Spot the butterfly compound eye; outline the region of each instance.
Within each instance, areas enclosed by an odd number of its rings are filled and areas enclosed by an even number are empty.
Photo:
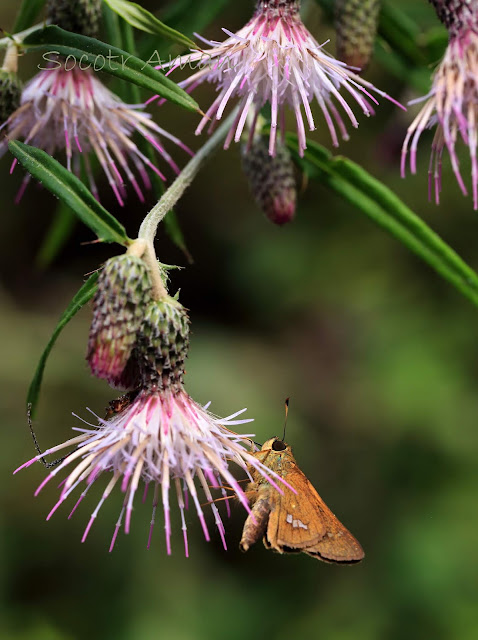
[[[272,449],[275,451],[283,451],[287,448],[286,447],[285,443],[281,440],[278,439],[274,441],[272,445]]]

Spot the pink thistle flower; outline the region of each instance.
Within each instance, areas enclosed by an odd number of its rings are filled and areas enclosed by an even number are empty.
[[[8,139],[22,139],[27,143],[42,149],[53,156],[64,153],[68,169],[79,175],[81,171],[81,157],[93,193],[98,200],[98,193],[90,163],[90,153],[96,156],[120,205],[124,204],[126,180],[132,185],[141,202],[145,197],[134,173],[140,176],[146,189],[151,187],[146,168],[147,166],[164,180],[164,175],[142,152],[132,138],[135,131],[157,150],[175,172],[179,173],[178,167],[162,144],[161,137],[166,138],[192,155],[191,151],[178,139],[157,125],[143,109],[144,105],[128,105],[104,86],[93,72],[76,67],[67,70],[58,60],[56,66],[39,72],[24,88],[21,99],[21,106],[10,116],[5,124]],[[28,175],[17,199],[21,197],[29,179]],[[6,151],[6,141],[0,145],[0,151]]]
[[[450,156],[452,167],[461,190],[467,196],[467,190],[460,172],[459,162],[456,150],[456,144],[459,136],[468,147],[471,160],[471,177],[474,209],[478,210],[478,165],[477,161],[478,119],[478,3],[461,0],[432,0],[438,15],[448,29],[450,38],[444,57],[434,74],[432,88],[429,94],[420,100],[426,101],[420,112],[410,126],[402,147],[401,174],[405,178],[407,156],[410,151],[410,169],[413,175],[417,172],[416,153],[419,140],[424,130],[429,129],[437,125],[432,144],[428,175],[429,179],[429,201],[434,190],[437,205],[442,187],[442,160],[443,152],[446,147]]]
[[[192,499],[206,539],[210,537],[196,485],[197,480],[210,504],[223,545],[226,550],[225,528],[211,493],[211,488],[219,488],[225,497],[226,491],[221,485],[225,482],[250,514],[250,508],[244,491],[229,469],[229,462],[233,461],[249,475],[248,466],[258,471],[281,492],[271,475],[281,479],[259,462],[245,447],[250,444],[250,435],[239,435],[228,428],[251,421],[246,419],[236,419],[245,409],[223,419],[217,418],[192,400],[184,389],[161,389],[154,387],[142,391],[131,401],[106,420],[98,418],[99,425],[78,429],[80,435],[46,451],[43,455],[50,455],[76,444],[75,449],[49,473],[36,490],[35,496],[58,474],[69,468],[66,478],[63,482],[59,499],[48,515],[47,520],[80,486],[84,487],[70,514],[70,518],[91,488],[107,471],[112,474],[103,491],[101,498],[92,513],[82,538],[84,542],[103,504],[118,483],[124,495],[123,505],[114,531],[110,547],[111,552],[123,522],[125,533],[129,533],[134,500],[141,479],[145,483],[144,502],[150,484],[153,488],[151,528],[146,546],[150,547],[156,516],[157,506],[161,502],[164,515],[167,553],[171,552],[170,492],[172,486],[180,510],[186,557],[189,553],[185,512],[188,508],[188,496]],[[42,457],[38,455],[15,471],[29,466]]]
[[[211,48],[192,52],[165,66],[178,67],[196,62],[202,67],[179,85],[191,91],[204,81],[217,84],[218,95],[196,129],[196,134],[200,133],[211,119],[210,132],[221,118],[229,102],[237,96],[239,103],[237,116],[223,147],[228,148],[233,139],[238,143],[248,119],[250,123],[250,140],[251,144],[260,110],[268,102],[271,108],[271,128],[268,153],[275,155],[278,128],[285,133],[285,106],[289,105],[295,112],[300,156],[307,147],[303,111],[310,130],[314,130],[316,126],[310,103],[316,99],[324,115],[334,146],[338,146],[337,127],[344,141],[349,139],[345,123],[333,99],[339,104],[354,127],[358,127],[358,120],[340,90],[346,91],[368,117],[374,113],[371,102],[378,104],[371,91],[401,106],[385,93],[356,74],[346,65],[325,52],[303,24],[299,14],[300,0],[259,0],[253,18],[235,34],[223,28],[228,37],[223,43],[204,40]]]
[[[233,462],[245,471],[252,480],[250,470],[257,471],[281,492],[274,478],[285,484],[280,478],[257,460],[245,447],[251,446],[250,435],[239,435],[229,428],[251,421],[246,419],[236,419],[245,409],[222,419],[217,418],[192,400],[183,387],[184,364],[188,349],[189,322],[186,311],[174,298],[166,297],[150,303],[144,315],[143,324],[134,350],[141,381],[138,389],[113,402],[105,419],[98,418],[98,424],[79,429],[80,435],[52,448],[21,466],[17,471],[48,455],[77,445],[47,476],[39,486],[35,496],[58,474],[68,468],[58,501],[48,515],[47,521],[80,485],[84,487],[71,513],[70,517],[93,485],[99,483],[105,472],[112,474],[89,520],[82,538],[84,542],[101,507],[117,483],[124,494],[123,506],[112,537],[111,551],[124,518],[124,532],[129,533],[134,500],[141,479],[145,484],[144,502],[150,484],[154,486],[152,502],[152,516],[148,544],[149,549],[159,501],[163,507],[167,554],[171,553],[170,490],[173,485],[181,517],[186,557],[189,553],[185,512],[188,507],[188,496],[192,499],[206,539],[210,538],[196,486],[197,480],[204,491],[205,500],[210,503],[221,539],[226,549],[225,528],[211,493],[211,488],[218,488],[226,498],[225,483],[249,513],[251,512],[246,494],[229,469],[229,463]]]

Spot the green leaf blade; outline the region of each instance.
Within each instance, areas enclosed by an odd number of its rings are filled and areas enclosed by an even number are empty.
[[[175,43],[179,44],[188,48],[193,48],[196,46],[194,42],[178,31],[168,26],[162,22],[147,10],[136,3],[125,0],[104,0],[107,5],[124,20],[133,27],[150,34],[160,36],[168,39]]]
[[[13,29],[13,33],[17,33],[26,30],[34,24],[36,19],[46,2],[46,0],[23,0],[15,21]]]
[[[10,141],[8,146],[11,152],[34,178],[40,181],[50,191],[73,210],[76,214],[98,237],[101,242],[117,243],[123,246],[128,246],[132,242],[128,237],[124,227],[97,201],[84,184],[57,161],[42,150],[17,141]]]
[[[393,236],[423,260],[474,304],[478,307],[478,274],[465,263],[453,249],[387,187],[351,160],[341,157],[333,157],[317,143],[309,142],[303,160],[298,157],[298,162],[306,169],[312,168],[313,177],[323,183]],[[297,157],[297,136],[288,133],[287,144]]]

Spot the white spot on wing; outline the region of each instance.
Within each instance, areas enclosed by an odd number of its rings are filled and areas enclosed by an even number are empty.
[[[292,524],[293,528],[301,528],[307,530],[308,526],[304,524],[301,520],[293,518],[292,514],[287,514],[286,518],[286,522],[290,524]]]

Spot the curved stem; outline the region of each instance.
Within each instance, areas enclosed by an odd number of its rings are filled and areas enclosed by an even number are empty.
[[[22,40],[27,36],[39,29],[48,24],[48,20],[33,26],[23,31],[8,36],[0,39],[0,48],[5,48],[14,41],[18,44],[21,44]]]
[[[135,256],[139,258],[142,258],[149,270],[152,283],[152,296],[154,300],[159,300],[167,296],[168,293],[164,285],[161,270],[156,257],[153,244],[143,239],[138,239],[131,244],[127,251],[127,255]]]
[[[14,42],[10,42],[10,43],[7,47],[3,64],[2,71],[12,74],[16,74],[18,71],[18,50],[16,45]]]
[[[207,159],[216,149],[225,137],[230,129],[238,112],[236,108],[221,125],[217,130],[189,162],[169,188],[165,192],[159,201],[147,215],[143,221],[139,230],[138,238],[143,239],[152,244],[156,235],[158,226],[167,213],[171,210],[193,181],[203,164]]]

